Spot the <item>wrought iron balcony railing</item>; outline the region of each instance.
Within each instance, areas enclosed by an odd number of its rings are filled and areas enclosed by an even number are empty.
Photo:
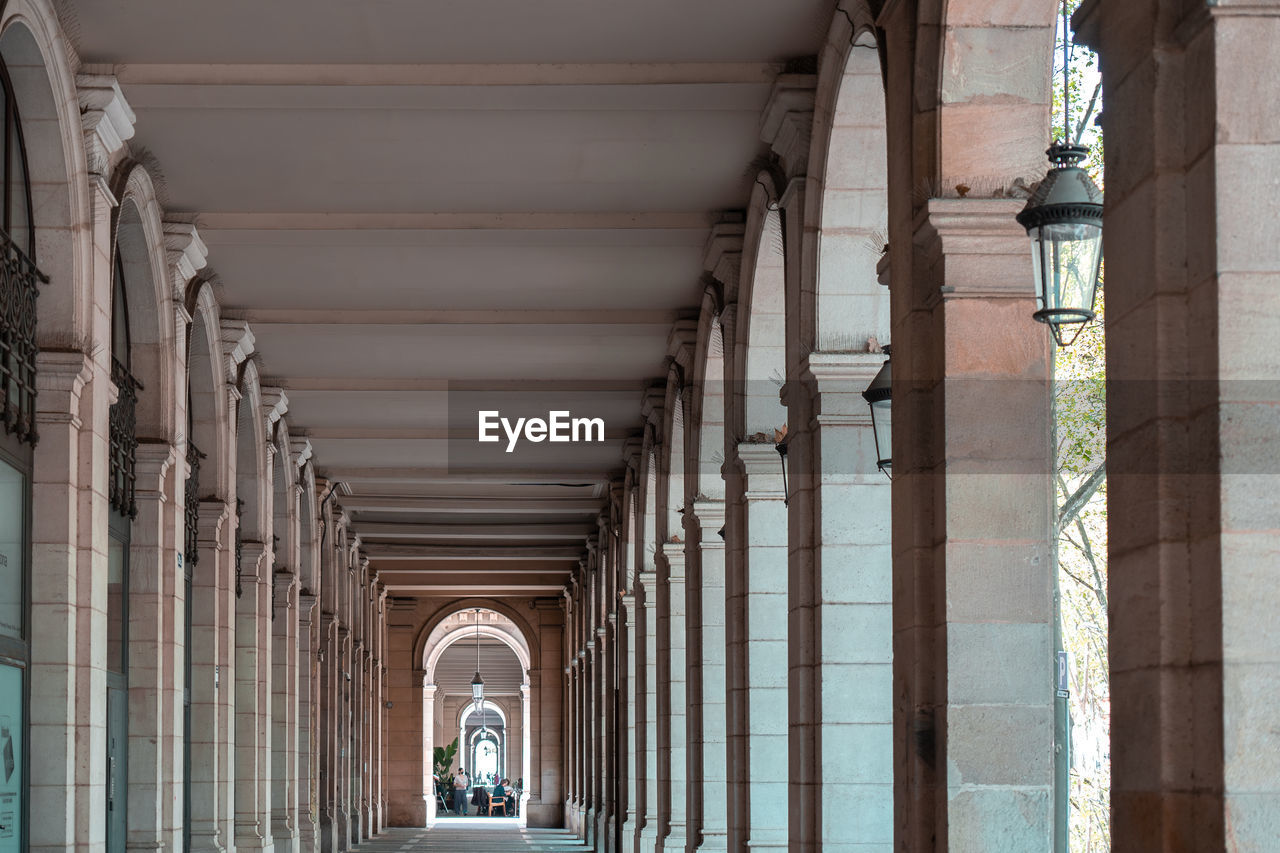
[[[34,445],[38,439],[35,420],[36,404],[36,302],[38,295],[38,285],[49,280],[4,232],[0,230],[0,302],[0,419],[6,433],[15,434],[19,441]]]
[[[136,518],[137,508],[135,495],[136,477],[136,454],[138,443],[136,431],[137,392],[143,387],[119,360],[113,357],[111,378],[118,390],[118,400],[111,406],[109,417],[110,468],[109,473],[109,500],[112,508],[130,518]]]
[[[186,456],[189,467],[189,472],[185,487],[184,520],[184,560],[189,572],[198,562],[199,486],[200,460],[206,457],[188,437]]]

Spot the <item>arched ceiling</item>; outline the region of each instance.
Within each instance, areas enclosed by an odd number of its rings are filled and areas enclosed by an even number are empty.
[[[195,214],[227,316],[252,323],[266,383],[286,390],[292,435],[310,438],[321,475],[342,483],[340,499],[383,579],[397,595],[424,592],[523,596],[556,593],[581,554],[628,435],[639,429],[642,389],[665,376],[666,341],[673,321],[700,304],[703,245],[716,218],[747,203],[749,163],[762,152],[758,125],[772,82],[788,61],[817,53],[834,9],[830,0],[433,0],[62,0],[60,7],[87,72],[115,73],[137,117],[134,147],[152,152],[159,166],[162,200],[171,214]],[[604,442],[588,445],[531,445],[511,454],[476,442],[475,411],[486,404],[528,415],[556,408],[605,419]]]
[[[480,671],[485,684],[486,697],[507,696],[520,696],[520,686],[525,682],[524,671],[515,655],[508,646],[499,642],[482,640],[479,645],[480,657]],[[471,641],[458,641],[447,648],[441,655],[435,671],[435,682],[438,693],[471,697],[471,682],[476,671],[476,644]]]

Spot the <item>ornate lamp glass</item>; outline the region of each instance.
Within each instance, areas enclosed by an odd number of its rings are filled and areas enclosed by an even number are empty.
[[[892,479],[892,454],[891,433],[892,417],[891,394],[891,357],[887,359],[863,394],[870,407],[872,419],[873,431],[877,454],[877,467]],[[891,356],[891,348],[887,346],[883,348],[886,356]]]
[[[1087,323],[1095,318],[1094,305],[1102,255],[1103,194],[1080,165],[1090,150],[1084,146],[1055,143],[1046,153],[1054,166],[1038,185],[1017,219],[1031,237],[1034,269],[1040,308],[1033,315],[1036,320],[1048,324],[1059,346],[1069,346]]]
[[[484,683],[478,670],[471,683],[472,693],[474,702],[478,705],[483,702],[484,694]]]

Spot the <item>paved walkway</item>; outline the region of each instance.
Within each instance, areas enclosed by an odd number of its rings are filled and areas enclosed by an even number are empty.
[[[580,853],[584,848],[584,844],[566,830],[521,828],[515,819],[489,818],[454,818],[438,822],[433,829],[391,828],[374,840],[365,842],[351,849],[360,853],[419,853],[423,851],[446,851],[450,853],[515,853],[519,851],[534,851],[538,853]]]

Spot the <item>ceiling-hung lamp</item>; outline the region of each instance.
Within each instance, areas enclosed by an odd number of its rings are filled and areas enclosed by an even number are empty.
[[[862,395],[870,407],[878,468],[892,479],[892,416],[891,347],[886,345],[882,350],[887,357],[884,363]]]
[[[479,621],[481,612],[478,608],[476,611],[476,671],[471,684],[473,699],[474,703],[483,710],[484,692],[484,682],[480,673],[480,628]]]
[[[1096,317],[1094,306],[1102,256],[1103,194],[1080,164],[1088,157],[1089,148],[1079,144],[1080,134],[1072,141],[1070,118],[1069,49],[1064,11],[1063,57],[1064,93],[1064,124],[1062,141],[1053,143],[1046,153],[1053,167],[1035,189],[1017,218],[1032,240],[1033,262],[1039,308],[1033,315],[1036,320],[1049,325],[1059,346],[1070,346],[1085,326]]]

